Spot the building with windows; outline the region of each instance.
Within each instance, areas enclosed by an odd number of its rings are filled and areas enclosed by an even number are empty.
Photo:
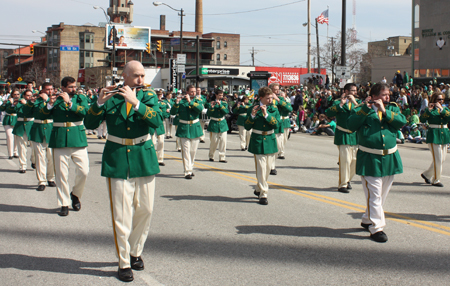
[[[418,80],[429,81],[436,78],[436,82],[450,82],[450,23],[448,20],[448,11],[450,11],[450,1],[446,0],[413,0],[412,5],[413,15],[412,19],[413,23],[412,35],[414,40],[412,52],[413,57],[412,64],[412,69],[414,72],[414,78]]]

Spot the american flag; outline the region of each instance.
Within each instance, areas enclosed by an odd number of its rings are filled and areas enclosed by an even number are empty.
[[[317,23],[322,24],[326,23],[327,25],[329,21],[328,16],[328,9],[324,11],[323,11],[317,19]]]

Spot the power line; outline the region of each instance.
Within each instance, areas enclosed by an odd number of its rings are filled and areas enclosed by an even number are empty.
[[[304,0],[299,0],[301,1],[296,1],[288,3],[270,7],[256,9],[244,11],[232,12],[226,13],[208,14],[201,14],[199,15],[214,16],[226,15],[237,14],[248,13],[255,12],[272,9],[276,8],[290,5],[306,1]],[[186,15],[196,15],[194,14],[186,13],[188,14]]]

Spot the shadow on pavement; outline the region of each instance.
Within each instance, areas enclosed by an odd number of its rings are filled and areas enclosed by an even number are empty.
[[[0,204],[0,212],[9,212],[28,213],[41,213],[56,214],[58,209],[47,209],[30,206],[16,205],[12,205]]]
[[[297,169],[314,170],[332,171],[338,171],[339,169],[338,167],[330,168],[321,168],[317,167],[303,166],[276,166],[277,169]]]
[[[93,276],[110,277],[114,276],[118,273],[115,271],[103,271],[95,269],[87,269],[90,268],[96,268],[117,266],[117,262],[87,262],[64,258],[43,257],[39,257],[17,254],[0,254],[0,268],[13,268],[21,270],[44,271],[70,274],[93,275]]]
[[[395,213],[395,215],[397,215],[407,217],[415,220],[431,222],[435,221],[438,222],[450,222],[450,215],[443,215],[443,216],[431,214],[410,213]],[[362,215],[362,213],[349,213],[350,216],[354,219],[361,219]],[[388,214],[387,212],[386,217],[389,218],[399,218]]]
[[[260,234],[279,235],[291,236],[306,237],[320,237],[341,238],[345,238],[362,240],[366,240],[368,238],[363,236],[348,234],[354,232],[361,232],[365,230],[361,228],[341,229],[335,229],[323,227],[296,227],[273,225],[249,225],[247,226],[237,226],[238,234],[252,234],[256,233]]]
[[[167,195],[165,196],[160,196],[163,198],[167,198],[171,201],[192,200],[214,201],[230,202],[251,203],[255,203],[256,201],[256,197],[248,197],[236,198],[220,196],[207,196],[189,195],[185,195],[175,196]]]
[[[35,189],[36,187],[36,185],[32,186],[28,185],[16,184],[6,184],[0,183],[0,189]]]

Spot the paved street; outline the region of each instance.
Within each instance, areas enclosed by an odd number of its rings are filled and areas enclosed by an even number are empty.
[[[239,149],[238,134],[228,135],[227,164],[216,162],[208,162],[209,140],[198,149],[194,180],[184,180],[180,153],[175,151],[174,138],[166,142],[166,165],[157,177],[155,208],[149,235],[143,255],[146,270],[135,273],[134,285],[404,285],[444,285],[449,283],[450,245],[450,161],[445,162],[442,182],[446,187],[440,188],[425,185],[419,174],[431,164],[431,155],[426,146],[408,143],[399,146],[404,166],[404,174],[395,177],[395,181],[386,203],[388,243],[382,244],[371,241],[368,233],[359,226],[365,200],[359,176],[354,178],[352,190],[348,195],[336,192],[338,169],[338,152],[332,137],[293,134],[287,145],[287,160],[277,160],[278,176],[270,176],[269,206],[260,206],[253,194],[255,179],[255,163],[252,155]],[[80,212],[70,212],[68,217],[58,217],[57,213],[56,188],[48,188],[43,192],[35,191],[37,180],[30,166],[26,174],[18,174],[18,159],[7,160],[5,134],[1,126],[0,137],[0,285],[123,285],[116,277],[117,270],[110,211],[110,205],[104,178],[100,177],[101,157],[104,141],[91,136],[89,142],[90,172]]]

